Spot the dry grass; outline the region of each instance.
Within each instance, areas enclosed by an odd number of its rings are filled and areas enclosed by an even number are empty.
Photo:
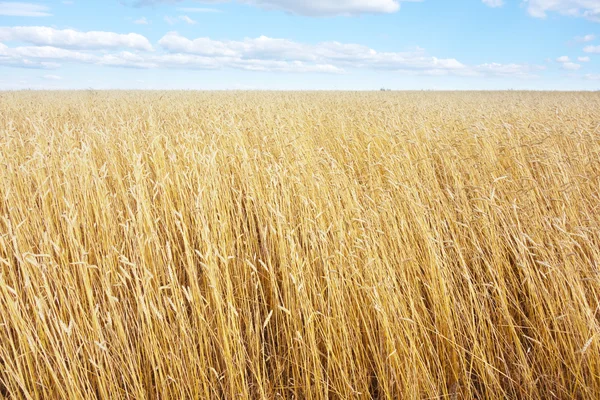
[[[349,93],[20,92],[0,94],[0,393],[13,399],[174,398],[419,399],[448,398],[591,399],[600,397],[600,94],[590,93]]]

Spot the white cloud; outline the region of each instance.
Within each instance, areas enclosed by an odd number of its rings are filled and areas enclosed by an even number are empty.
[[[378,52],[366,46],[354,44],[344,44],[337,42],[323,42],[316,45],[311,45],[295,42],[285,39],[276,39],[263,36],[253,39],[248,38],[241,41],[219,41],[208,38],[188,39],[175,32],[170,32],[158,41],[160,46],[172,53],[192,54],[208,57],[227,57],[245,60],[259,59],[264,60],[295,61],[338,65],[342,68],[362,68],[385,69],[389,70],[416,69],[424,70],[431,69],[456,70],[465,69],[465,65],[454,59],[441,59],[426,55],[422,48],[412,52]]]
[[[504,1],[502,0],[482,0],[482,2],[490,7],[495,8],[500,7],[504,5]]]
[[[147,17],[142,17],[133,21],[134,24],[143,25],[148,25],[149,23],[149,21],[145,18]]]
[[[396,0],[306,0],[302,1],[292,0],[244,0],[245,3],[256,5],[262,8],[282,10],[296,14],[311,16],[325,16],[342,15],[346,16],[370,13],[374,14],[379,13],[393,13],[398,11],[400,7],[400,1]]]
[[[586,57],[588,56],[584,57],[579,57],[576,59],[580,62],[590,62],[590,57]]]
[[[152,47],[148,39],[141,35],[133,33],[125,34],[98,31],[82,32],[70,29],[60,30],[48,27],[0,27],[0,41],[11,41],[24,42],[39,45],[55,46],[59,47],[79,49],[108,49],[121,47],[142,50],[152,50]]]
[[[475,70],[486,75],[491,75],[503,77],[514,77],[523,79],[534,78],[538,77],[537,73],[547,69],[543,66],[527,64],[519,64],[515,63],[509,64],[487,63],[476,66]]]
[[[41,77],[47,80],[54,80],[56,81],[64,79],[61,76],[48,74],[49,75],[44,75]]]
[[[423,0],[300,0],[235,0],[239,3],[251,5],[266,9],[283,11],[306,16],[337,16],[335,15],[348,16],[366,14],[393,13],[399,10],[401,2],[418,2]],[[182,2],[184,0],[136,0],[132,4],[137,7],[148,6],[160,4],[174,4]],[[202,3],[222,3],[228,0],[206,0]]]
[[[576,37],[575,40],[575,41],[580,42],[590,42],[592,41],[597,37],[593,34],[589,34],[580,37]]]
[[[255,71],[288,72],[300,73],[301,72],[312,72],[341,73],[345,71],[332,65],[322,64],[315,64],[297,61],[263,60],[259,59],[247,60],[223,57],[208,57],[186,54],[174,54],[152,55],[147,56],[126,52],[104,56],[95,63],[102,65],[137,68],[172,68],[195,69],[219,69],[228,68]]]
[[[93,63],[99,65],[117,67],[134,68],[147,69],[160,67],[159,66],[154,59],[156,58],[154,55],[146,56],[134,53],[125,51],[115,54],[106,54],[94,60]]]
[[[563,15],[586,18],[596,22],[600,22],[600,0],[523,0],[527,5],[527,9],[530,15],[537,18],[545,18],[548,12],[557,12]]]
[[[600,74],[588,74],[584,75],[584,78],[590,80],[600,80]]]
[[[50,46],[26,46],[10,48],[0,42],[0,65],[27,68],[36,68],[49,69],[61,67],[56,61],[62,62],[92,64],[115,67],[138,68],[173,68],[196,69],[217,69],[228,68],[258,71],[343,73],[343,69],[329,64],[298,61],[251,59],[243,59],[231,57],[210,57],[188,54],[174,54],[134,53],[125,51],[111,54],[93,54],[86,52],[63,49]]]
[[[567,56],[561,56],[556,59],[556,61],[562,64],[561,67],[563,69],[573,71],[580,69],[581,65],[571,62],[569,57]]]
[[[587,46],[582,50],[587,53],[600,53],[600,46],[593,46],[589,45],[591,46]]]
[[[453,58],[439,58],[427,54],[424,49],[418,48],[404,52],[379,52],[364,45],[335,42],[324,42],[316,44],[308,44],[262,36],[257,38],[248,38],[241,41],[219,41],[208,38],[188,39],[172,31],[164,36],[158,43],[167,52],[123,51],[115,53],[96,52],[61,48],[53,46],[20,46],[10,48],[0,42],[0,65],[18,66],[32,68],[57,68],[62,63],[78,63],[131,68],[232,69],[255,71],[338,73],[359,69],[396,71],[403,74],[436,76],[445,75],[468,76],[494,76],[522,78],[534,78],[544,67],[526,64],[504,64],[492,63],[468,66]]]
[[[48,17],[53,15],[49,13],[49,8],[46,6],[37,4],[20,2],[0,2],[0,15],[5,16],[37,17]]]
[[[406,52],[379,52],[369,47],[357,44],[347,44],[336,42],[323,42],[315,45],[305,44],[284,39],[276,39],[263,36],[256,38],[247,38],[242,41],[220,41],[206,38],[189,39],[171,31],[159,40],[159,45],[171,53],[181,55],[193,55],[206,58],[234,60],[236,65],[244,64],[248,65],[257,60],[279,62],[295,62],[334,66],[342,70],[355,69],[389,70],[428,75],[491,76],[511,76],[521,78],[535,77],[544,67],[525,64],[484,64],[470,67],[453,58],[438,58],[427,54],[424,50],[419,48]]]
[[[562,64],[562,68],[566,70],[575,71],[580,69],[581,67],[581,65],[571,62],[566,62]]]
[[[0,43],[0,65],[21,68],[54,69],[60,67],[59,63],[41,60],[32,60],[29,58],[24,57],[14,52],[14,49],[10,49],[6,46]]]
[[[173,53],[183,53],[207,56],[225,56],[240,57],[244,55],[250,56],[258,50],[264,53],[276,53],[280,56],[287,52],[297,53],[301,50],[302,45],[283,39],[273,39],[262,36],[257,39],[245,39],[243,42],[239,41],[218,41],[207,38],[200,38],[192,40],[186,38],[180,35],[176,32],[169,32],[159,40],[159,44],[165,49]]]
[[[24,46],[22,47],[10,48],[6,50],[6,54],[14,58],[31,59],[38,59],[54,61],[58,61],[62,60],[67,61],[75,61],[87,63],[94,62],[97,58],[97,56],[89,53],[81,52],[65,49],[49,46]]]

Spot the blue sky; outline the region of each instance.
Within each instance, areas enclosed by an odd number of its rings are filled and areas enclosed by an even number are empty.
[[[438,89],[483,89],[600,90],[600,0],[206,0],[43,0],[28,2],[0,1],[0,90],[27,89],[309,89],[374,90],[382,87],[399,90]]]

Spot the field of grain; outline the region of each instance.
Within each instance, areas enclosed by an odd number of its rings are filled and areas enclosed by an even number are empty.
[[[10,92],[0,93],[0,397],[31,399],[351,399],[502,399],[600,399],[600,93],[282,92]]]

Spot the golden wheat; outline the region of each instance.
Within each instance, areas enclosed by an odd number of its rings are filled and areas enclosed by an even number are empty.
[[[0,397],[33,399],[352,398],[397,399],[472,398],[569,399],[600,398],[600,95],[596,93],[421,93],[89,92],[20,92],[0,94]]]

